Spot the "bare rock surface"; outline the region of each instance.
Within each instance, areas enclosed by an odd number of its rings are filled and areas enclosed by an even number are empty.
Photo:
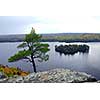
[[[42,72],[32,73],[28,74],[30,75],[25,76],[21,77],[23,76],[15,76],[11,78],[8,78],[0,79],[0,82],[5,83],[76,83],[91,82],[95,82],[97,81],[96,78],[83,72],[78,72],[66,69],[53,69],[51,70]]]

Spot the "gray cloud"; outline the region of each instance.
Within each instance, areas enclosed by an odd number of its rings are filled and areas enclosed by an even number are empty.
[[[0,34],[14,33],[23,33],[26,26],[30,24],[39,23],[39,21],[36,17],[26,16],[0,16]]]

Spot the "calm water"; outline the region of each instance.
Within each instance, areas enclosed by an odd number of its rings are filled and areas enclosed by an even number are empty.
[[[98,43],[70,43],[71,44],[86,44],[90,46],[90,48],[89,53],[83,54],[77,53],[74,55],[68,55],[70,56],[66,55],[66,57],[63,53],[61,56],[58,52],[55,52],[55,45],[66,44],[70,44],[68,43],[61,42],[63,43],[55,42],[50,42],[50,43],[48,42],[49,46],[50,44],[50,49],[52,49],[48,52],[49,54],[49,60],[46,62],[38,63],[36,60],[37,67],[37,71],[42,71],[55,68],[66,68],[78,71],[80,71],[88,73],[94,76],[98,79],[100,79],[100,45],[99,41]],[[23,70],[32,72],[33,71],[32,68],[31,64],[24,61],[20,61],[12,63],[8,63],[7,59],[12,55],[16,53],[17,50],[18,52],[18,49],[16,48],[18,44],[21,44],[19,43],[0,43],[0,64],[8,65],[11,66],[15,67],[16,66],[22,69]]]

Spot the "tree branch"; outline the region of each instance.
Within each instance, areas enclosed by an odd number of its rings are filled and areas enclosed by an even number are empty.
[[[33,61],[28,57],[24,57],[23,59],[27,59],[31,62]]]

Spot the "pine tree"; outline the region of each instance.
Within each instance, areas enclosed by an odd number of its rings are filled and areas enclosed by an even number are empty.
[[[36,68],[35,59],[39,59],[37,60],[41,62],[43,61],[47,61],[49,57],[50,56],[46,53],[49,51],[49,45],[48,44],[44,44],[40,42],[40,41],[42,37],[41,35],[37,34],[36,33],[34,28],[32,28],[31,32],[25,36],[24,42],[17,47],[17,48],[21,49],[20,48],[22,49],[23,47],[23,50],[21,50],[13,56],[11,56],[8,60],[9,62],[13,62],[24,59],[28,61],[32,64],[34,71],[35,72],[37,72]]]

